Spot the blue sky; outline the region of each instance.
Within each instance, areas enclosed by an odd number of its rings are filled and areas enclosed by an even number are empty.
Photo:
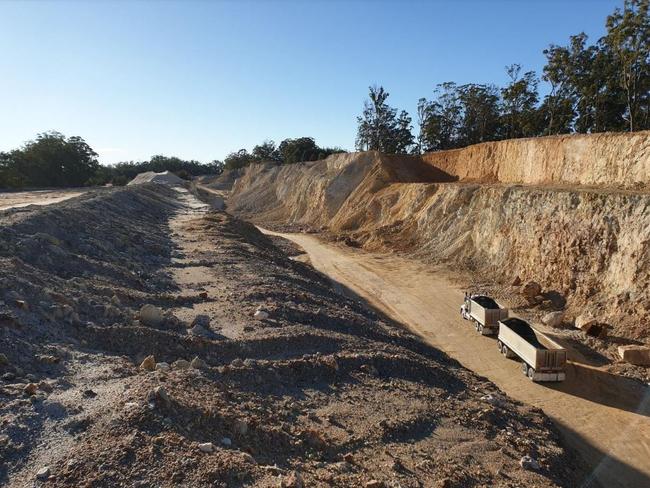
[[[357,117],[370,84],[381,84],[391,93],[390,104],[414,114],[418,98],[430,96],[435,85],[445,81],[505,84],[505,66],[516,62],[540,72],[544,62],[543,49],[551,43],[566,44],[570,35],[585,31],[593,41],[604,34],[604,20],[622,1],[599,0],[493,1],[332,1],[180,2],[166,1],[10,2],[0,0],[0,151],[15,148],[41,131],[57,130],[67,135],[81,135],[100,155],[101,163],[146,159],[157,153],[210,162],[242,147],[249,148],[265,139],[311,136],[320,144],[353,149]]]

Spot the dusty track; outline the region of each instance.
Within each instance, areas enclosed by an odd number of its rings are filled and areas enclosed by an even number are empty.
[[[540,408],[556,422],[571,445],[578,449],[593,469],[591,477],[585,480],[582,486],[593,486],[595,480],[607,487],[650,487],[650,389],[636,382],[609,374],[576,362],[570,363],[566,382],[556,385],[542,385],[531,383],[521,374],[519,362],[507,360],[497,353],[494,339],[477,335],[469,324],[460,318],[458,308],[462,300],[462,292],[445,279],[422,265],[391,255],[372,254],[340,246],[324,243],[312,235],[269,233],[287,238],[301,246],[308,254],[314,267],[368,301],[373,305],[409,327],[433,345],[460,361],[464,366],[488,378],[512,397]]]

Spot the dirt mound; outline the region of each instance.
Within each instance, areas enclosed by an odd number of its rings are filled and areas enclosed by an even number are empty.
[[[478,146],[456,153],[454,161],[443,164],[445,172],[434,168],[435,174],[425,173],[421,158],[389,158],[373,153],[359,153],[315,163],[282,167],[252,166],[233,188],[228,207],[237,214],[263,225],[279,228],[325,229],[347,243],[373,250],[397,250],[414,254],[422,260],[448,263],[458,270],[466,270],[490,282],[509,284],[517,280],[534,280],[542,284],[546,293],[560,297],[550,307],[567,307],[567,321],[587,310],[596,314],[612,339],[591,344],[606,349],[612,359],[619,343],[650,339],[650,330],[645,321],[650,301],[650,264],[646,246],[650,226],[647,209],[650,204],[650,197],[646,192],[608,189],[493,184],[441,183],[454,177],[469,178],[458,169],[476,168],[476,179],[486,178],[485,164],[512,146],[521,149],[554,145],[557,154],[568,154],[575,145],[588,147],[579,163],[586,167],[590,154],[609,153],[608,164],[614,164],[615,154],[626,158],[618,162],[621,171],[608,170],[609,175],[623,175],[635,171],[640,179],[646,163],[647,133],[627,135],[610,134],[504,142]],[[492,177],[508,179],[506,169],[516,170],[520,152],[514,151],[513,157],[494,166]],[[583,182],[604,182],[597,168],[591,177],[585,169],[580,172]],[[539,165],[560,165],[560,159],[544,160],[544,152],[540,152]],[[477,150],[483,159],[476,161],[467,159]]]
[[[330,282],[307,266],[293,260],[250,225],[222,213],[209,213],[186,193],[150,184],[84,196],[45,208],[1,212],[0,346],[2,351],[0,400],[1,482],[9,486],[31,485],[38,476],[50,486],[245,486],[365,486],[476,485],[573,486],[580,472],[573,457],[566,453],[547,418],[538,411],[509,400],[494,387],[386,319],[334,291]],[[151,321],[137,313],[146,302],[162,309],[162,319]],[[150,354],[144,365],[157,369],[151,372],[137,366]]]
[[[159,173],[151,171],[148,172],[140,173],[132,180],[127,185],[136,185],[148,183],[155,183],[173,186],[178,185],[183,185],[187,182],[170,171],[166,171]]]
[[[583,185],[636,189],[650,187],[650,130],[632,133],[605,133],[586,135],[568,135],[509,140],[483,143],[456,150],[434,152],[423,155],[423,159],[438,168],[464,181],[540,184]]]

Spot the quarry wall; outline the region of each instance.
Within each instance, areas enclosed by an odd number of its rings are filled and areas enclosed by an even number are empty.
[[[374,152],[339,155],[317,162],[279,167],[255,165],[234,185],[228,208],[233,212],[267,226],[293,224],[318,228],[348,237],[369,250],[402,250],[425,261],[442,262],[492,277],[497,282],[509,283],[516,278],[538,281],[547,290],[556,291],[567,298],[568,311],[576,315],[587,308],[612,325],[615,334],[634,339],[650,339],[650,327],[644,322],[650,310],[650,192],[626,190],[624,175],[631,175],[641,186],[645,185],[650,167],[647,156],[650,133],[626,135],[567,136],[486,144],[452,152],[429,154],[421,158],[382,155]],[[458,176],[461,181],[447,182]],[[595,161],[590,172],[589,161]]]

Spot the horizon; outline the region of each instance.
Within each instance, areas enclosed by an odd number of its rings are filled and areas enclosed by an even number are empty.
[[[80,135],[99,155],[100,164],[145,160],[156,154],[208,162],[267,140],[280,141],[287,138],[313,137],[318,144],[353,151],[357,121],[370,85],[383,85],[390,94],[389,105],[408,111],[413,119],[418,98],[432,96],[435,85],[444,82],[505,84],[505,65],[520,63],[523,71],[534,70],[540,77],[545,58],[542,52],[549,44],[566,45],[570,36],[584,31],[593,43],[605,33],[605,19],[622,1],[600,0],[589,2],[442,2],[379,3],[363,2],[319,2],[308,5],[296,2],[175,2],[155,3],[95,2],[0,3],[0,40],[11,49],[2,50],[7,76],[0,79],[0,102],[12,116],[0,121],[0,152],[14,149],[43,132],[55,130],[69,136]],[[397,26],[399,34],[376,34],[394,31]],[[542,81],[539,92],[547,91]]]

